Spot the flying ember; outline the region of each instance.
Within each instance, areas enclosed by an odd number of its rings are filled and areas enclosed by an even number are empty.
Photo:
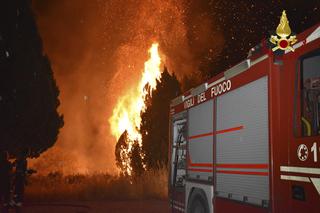
[[[140,148],[142,145],[142,137],[139,131],[140,126],[141,122],[141,113],[146,109],[145,100],[147,95],[152,93],[150,92],[155,89],[157,84],[157,80],[160,81],[161,73],[161,59],[159,55],[158,48],[158,43],[154,43],[149,50],[150,57],[144,64],[144,70],[142,73],[140,80],[134,88],[134,89],[129,91],[126,95],[119,98],[117,104],[113,110],[113,114],[109,120],[111,128],[111,132],[114,137],[118,140],[122,134],[126,131],[128,140],[127,141],[127,147],[120,150],[120,154],[123,166],[125,168],[128,175],[131,175],[132,171],[130,164],[130,159],[129,154],[133,147],[134,142],[137,141]],[[141,160],[144,158],[144,153],[140,153]]]

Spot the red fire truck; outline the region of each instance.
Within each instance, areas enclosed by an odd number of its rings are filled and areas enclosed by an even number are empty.
[[[292,34],[284,13],[277,29],[277,34],[265,40],[255,47],[251,49],[247,59],[195,88],[172,100],[170,107],[170,137],[169,160],[170,164],[169,185],[170,204],[172,212],[202,213],[225,213],[229,212],[246,213],[299,213],[303,212],[314,213],[320,213],[320,24],[315,26],[296,36]]]

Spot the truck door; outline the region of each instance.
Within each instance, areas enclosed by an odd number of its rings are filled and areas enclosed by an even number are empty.
[[[311,44],[307,44],[299,48],[295,53],[291,53],[284,57],[284,72],[288,75],[288,79],[294,80],[289,87],[290,88],[288,105],[285,104],[280,107],[288,109],[288,123],[284,126],[289,126],[288,133],[288,161],[287,165],[280,165],[280,178],[283,184],[288,184],[289,193],[286,193],[288,201],[288,212],[296,213],[306,211],[312,213],[316,213],[320,212],[320,124],[320,48],[320,38]]]
[[[269,145],[268,108],[268,76],[265,76],[242,86],[217,98],[216,119],[216,131],[215,136],[216,140],[215,157],[216,162],[215,175],[215,213],[234,212],[264,213],[268,212],[270,199],[269,192]]]
[[[171,138],[172,142],[171,153],[171,159],[170,186],[171,202],[172,212],[184,212],[185,206],[185,189],[186,167],[186,161],[187,127],[187,113],[179,113],[172,118],[171,125]]]

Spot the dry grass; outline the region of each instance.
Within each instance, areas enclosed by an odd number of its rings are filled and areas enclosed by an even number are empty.
[[[52,173],[46,176],[36,175],[29,178],[26,190],[26,199],[30,201],[62,201],[71,200],[76,201],[108,200],[137,199],[147,199],[151,198],[160,199],[167,199],[167,169],[163,167],[163,169],[145,172],[145,174],[131,180],[127,177],[112,176],[107,174],[73,175],[64,176],[60,173]]]

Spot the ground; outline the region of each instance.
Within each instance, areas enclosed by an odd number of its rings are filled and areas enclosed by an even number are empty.
[[[83,202],[67,202],[37,203],[26,203],[23,209],[22,213],[57,213],[55,212],[64,213],[103,213],[107,212],[112,213],[131,213],[135,212],[144,213],[169,213],[168,200],[124,200],[122,201],[115,201]]]

